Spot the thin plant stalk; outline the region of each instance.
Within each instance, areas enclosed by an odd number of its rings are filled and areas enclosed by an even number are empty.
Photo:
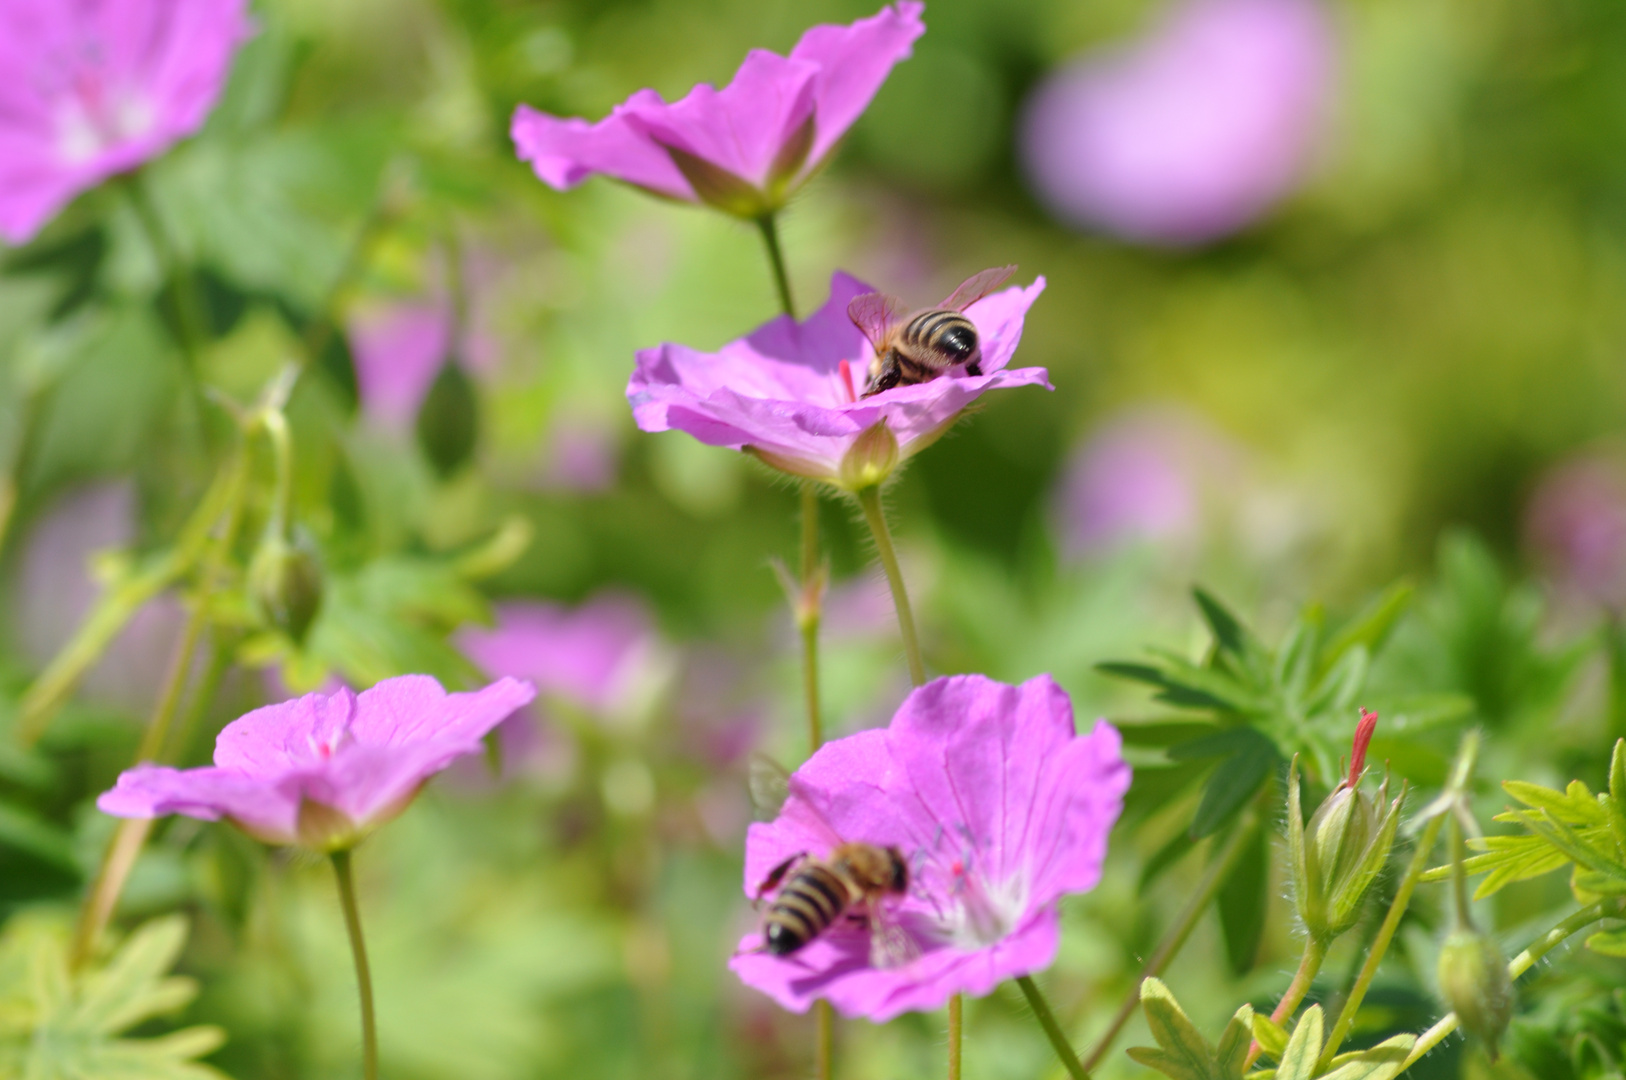
[[[912,683],[916,686],[924,685],[926,678],[910,603],[888,527],[878,486],[871,486],[858,491],[856,496],[875,541],[877,553],[887,577],[894,602]]]
[[[776,216],[770,211],[756,219],[765,246],[772,271],[781,307],[784,313],[795,319],[795,306],[791,291],[787,272],[778,236]]]
[[[1299,967],[1283,996],[1270,1016],[1271,1022],[1282,1027],[1292,1017],[1310,989],[1325,960],[1331,941],[1318,938],[1312,935],[1306,940]],[[1243,1068],[1251,1067],[1264,1050],[1257,1040],[1253,1040],[1250,1044]]]
[[[955,993],[950,997],[948,1005],[948,1021],[947,1074],[948,1080],[961,1080],[962,1067],[963,1019],[963,994]]]
[[[1426,866],[1444,818],[1435,816],[1425,827],[1384,919],[1368,950],[1364,963],[1341,1008],[1319,1061],[1319,1069],[1326,1070],[1349,1032],[1367,991],[1408,907],[1413,893]]]
[[[822,744],[822,732],[819,681],[819,635],[822,598],[809,597],[809,592],[820,573],[818,534],[818,494],[812,483],[804,483],[802,490],[801,514],[802,518],[801,561],[800,571],[802,596],[796,612],[802,643],[802,668],[804,695],[809,737],[809,754],[816,752]]]
[[[1059,1059],[1073,1080],[1089,1080],[1089,1074],[1082,1065],[1067,1038],[1057,1023],[1047,1000],[1029,975],[1016,977],[1016,983],[1023,993],[1038,1022],[1049,1040]]]
[[[1516,980],[1570,936],[1603,919],[1626,917],[1626,897],[1612,897],[1577,911],[1544,934],[1508,963],[1507,969],[1510,980]],[[1458,1028],[1457,1015],[1452,1011],[1422,1034],[1396,1074],[1403,1072],[1420,1059]]]
[[[1250,808],[1236,827],[1219,855],[1210,865],[1195,891],[1140,972],[1109,1025],[1098,1038],[1081,1065],[1086,1073],[1095,1069],[1110,1050],[1117,1036],[1139,1007],[1139,988],[1146,978],[1158,976],[1185,944],[1200,918],[1259,827],[1259,815]]]
[[[833,1010],[828,1000],[820,999],[814,1003],[815,1033],[815,1077],[819,1080],[831,1080],[833,1065],[833,1037],[834,1019]]]
[[[361,1015],[364,1080],[378,1080],[378,1049],[372,983],[356,895],[350,850],[332,852],[331,859],[337,878],[340,901],[352,950],[357,979]]]

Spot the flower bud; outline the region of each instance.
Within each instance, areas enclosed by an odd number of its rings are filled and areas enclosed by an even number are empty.
[[[320,608],[322,599],[322,579],[319,564],[308,542],[290,543],[279,534],[273,534],[262,541],[249,566],[247,581],[248,592],[262,619],[285,633],[297,644],[302,642]]]
[[[1360,789],[1366,750],[1377,721],[1376,714],[1364,712],[1355,737],[1350,774],[1313,814],[1308,824],[1302,826],[1297,759],[1289,776],[1289,841],[1297,909],[1310,935],[1327,942],[1349,930],[1357,920],[1364,897],[1389,857],[1397,827],[1403,794],[1388,803],[1388,779],[1384,780],[1373,798]]]
[[[419,409],[416,426],[419,443],[435,472],[444,480],[456,473],[473,455],[479,437],[479,406],[473,382],[462,366],[455,359],[449,358],[442,364]]]
[[[850,491],[856,492],[881,485],[896,468],[899,460],[899,443],[884,418],[859,434],[845,453],[839,467],[839,484]]]
[[[1471,927],[1454,930],[1446,940],[1439,955],[1438,979],[1441,995],[1455,1013],[1462,1029],[1483,1042],[1492,1061],[1496,1059],[1500,1039],[1508,1027],[1512,1011],[1512,988],[1505,957],[1490,937]]]

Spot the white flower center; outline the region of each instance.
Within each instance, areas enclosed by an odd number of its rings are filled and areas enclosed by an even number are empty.
[[[141,95],[109,86],[100,71],[92,64],[82,64],[59,91],[54,117],[57,152],[64,163],[75,165],[87,162],[123,143],[142,136],[153,127],[156,115],[151,103]]]

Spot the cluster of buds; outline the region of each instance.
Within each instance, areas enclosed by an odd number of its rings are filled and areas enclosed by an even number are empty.
[[[1296,905],[1300,918],[1312,938],[1325,944],[1349,930],[1357,920],[1363,899],[1388,859],[1396,833],[1404,791],[1389,802],[1387,776],[1373,797],[1361,790],[1366,754],[1379,716],[1363,709],[1354,739],[1349,774],[1316,810],[1307,825],[1303,824],[1297,757],[1291,765],[1288,788],[1288,833]]]

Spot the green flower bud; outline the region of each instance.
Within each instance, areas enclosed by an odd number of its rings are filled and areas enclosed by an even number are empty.
[[[475,388],[468,374],[455,359],[449,358],[442,364],[419,409],[416,426],[419,443],[435,472],[444,479],[453,475],[471,458],[477,446],[479,431],[479,407]]]
[[[1290,771],[1288,796],[1289,842],[1296,905],[1301,918],[1312,937],[1327,942],[1349,930],[1358,919],[1361,903],[1387,861],[1398,825],[1403,794],[1389,802],[1387,777],[1373,797],[1361,790],[1366,748],[1377,720],[1376,714],[1364,712],[1356,733],[1349,777],[1318,807],[1307,825],[1302,825],[1297,758]]]
[[[882,419],[861,431],[841,459],[840,484],[849,491],[862,491],[866,488],[878,487],[898,466],[898,438]]]
[[[1455,1013],[1463,1030],[1483,1042],[1492,1060],[1497,1058],[1499,1041],[1507,1028],[1512,1014],[1512,986],[1507,970],[1507,961],[1493,940],[1476,929],[1465,928],[1452,931],[1439,954],[1438,979],[1441,995]]]
[[[254,555],[248,570],[247,584],[249,595],[262,619],[288,635],[296,644],[302,643],[321,606],[323,585],[320,566],[310,544],[303,541],[291,544],[278,533],[263,539]]]

